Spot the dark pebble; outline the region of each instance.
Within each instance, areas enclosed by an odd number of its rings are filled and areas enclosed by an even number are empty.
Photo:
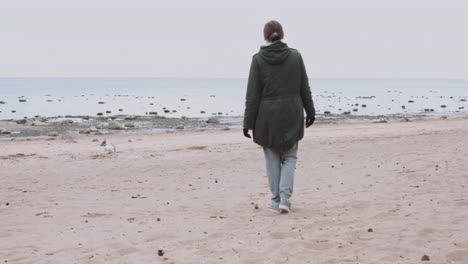
[[[155,112],[149,112],[150,115],[157,115],[159,113]]]
[[[374,229],[370,228],[369,227],[368,232],[373,232],[373,230]]]
[[[413,100],[409,100],[408,103],[414,103],[414,101]]]
[[[443,108],[446,108],[446,105],[442,105],[439,107]]]
[[[164,256],[164,251],[161,249],[159,249],[158,252],[158,256]]]
[[[123,111],[123,109],[118,109],[118,111]]]
[[[9,206],[9,203],[7,201],[6,206]]]
[[[164,110],[164,113],[170,113],[170,110]]]
[[[430,259],[428,255],[423,255],[421,259],[421,261],[430,261]]]
[[[207,112],[203,111],[200,111],[201,114],[205,114]]]
[[[328,115],[332,113],[329,111],[324,111],[324,114]]]
[[[109,110],[107,110],[106,113],[108,113],[108,114],[112,112]]]
[[[100,112],[96,114],[98,115],[96,116],[102,116],[104,114]]]
[[[98,104],[105,104],[105,102],[98,102]]]

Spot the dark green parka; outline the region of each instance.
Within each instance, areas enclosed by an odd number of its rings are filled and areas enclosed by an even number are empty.
[[[304,132],[304,108],[307,115],[311,117],[315,116],[315,111],[304,63],[300,54],[297,50],[290,48],[284,43],[279,40],[267,46],[262,46],[259,52],[253,56],[248,81],[243,125],[245,129],[253,129],[253,141],[262,146],[281,151],[289,150],[293,145],[303,138]]]

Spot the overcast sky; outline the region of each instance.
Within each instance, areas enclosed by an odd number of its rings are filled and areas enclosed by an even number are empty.
[[[262,27],[268,20],[275,19],[282,23],[285,31],[285,42],[302,52],[310,78],[468,78],[468,0],[307,0],[303,1],[203,0],[169,1],[149,0],[0,0],[0,77],[234,77],[247,77],[251,58],[263,43]]]

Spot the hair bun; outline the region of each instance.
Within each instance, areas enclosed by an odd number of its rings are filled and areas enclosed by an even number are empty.
[[[275,31],[275,32],[272,33],[269,38],[270,41],[273,42],[277,40],[281,39],[280,35],[279,33]]]

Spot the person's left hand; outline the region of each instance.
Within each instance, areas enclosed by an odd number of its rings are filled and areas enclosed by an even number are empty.
[[[315,116],[307,116],[306,119],[306,128],[310,127],[315,121]]]
[[[243,129],[243,133],[245,137],[250,138],[252,137],[249,135],[249,129]]]

